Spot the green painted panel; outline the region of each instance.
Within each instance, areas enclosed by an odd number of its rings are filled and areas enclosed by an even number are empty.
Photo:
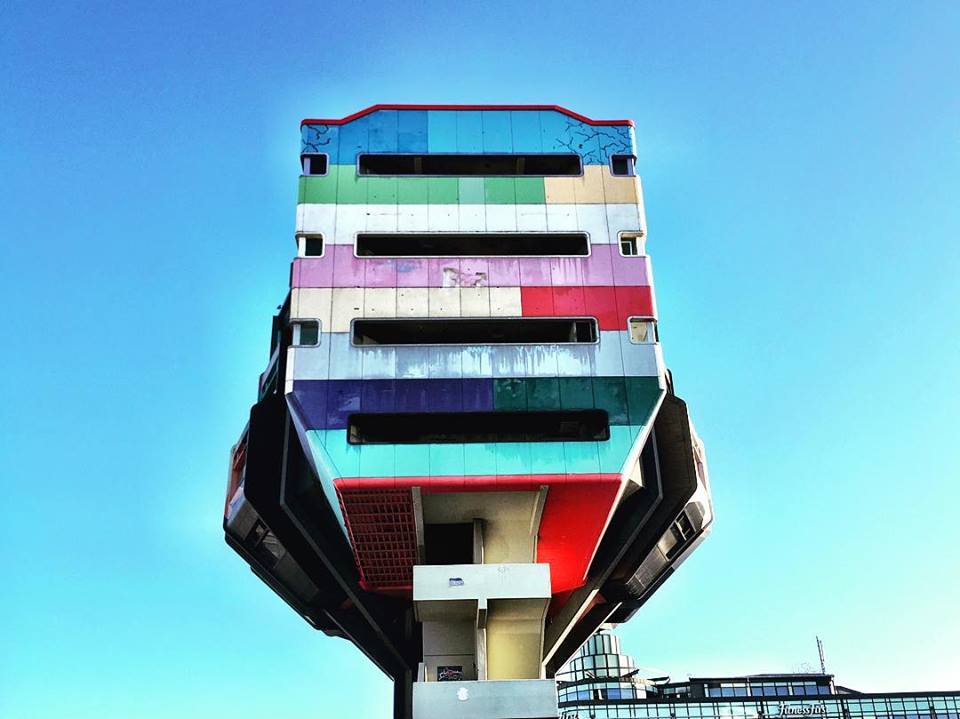
[[[306,176],[300,178],[300,195],[302,203],[315,204],[331,204],[337,202],[337,174],[334,172],[335,168],[331,168],[331,173],[325,176]]]
[[[494,378],[493,401],[495,410],[516,411],[522,411],[527,409],[526,380],[514,378]]]
[[[559,379],[560,405],[562,409],[589,409],[594,407],[593,388],[592,377],[564,377]]]
[[[355,166],[337,165],[337,172],[337,202],[343,204],[367,204],[368,198],[369,178],[358,176]]]
[[[485,197],[486,202],[490,204],[513,204],[516,202],[515,195],[515,185],[513,177],[484,177]]]
[[[648,424],[653,410],[663,391],[659,386],[659,379],[655,377],[626,377],[625,380],[630,424]]]
[[[393,205],[398,203],[398,178],[390,177],[371,177],[368,181],[368,202],[371,204],[388,204]]]
[[[459,179],[459,204],[485,204],[484,178],[480,177],[463,177]]]
[[[429,201],[428,186],[428,178],[422,177],[414,177],[410,178],[398,178],[398,204],[427,204]]]
[[[598,377],[593,380],[594,392],[594,403],[596,408],[606,410],[609,416],[610,423],[619,425],[628,423],[627,396],[624,378],[610,377]]]
[[[540,378],[527,378],[527,405],[529,410],[555,410],[561,408],[560,399],[559,379],[555,377],[544,377]]]
[[[537,177],[517,177],[515,180],[515,202],[518,204],[541,204],[545,203],[545,183],[543,178]]]
[[[428,198],[430,204],[457,204],[459,195],[459,178],[455,177],[430,177],[428,180]]]

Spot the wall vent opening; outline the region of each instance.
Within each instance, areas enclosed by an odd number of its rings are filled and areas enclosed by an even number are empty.
[[[450,233],[358,233],[356,241],[356,254],[360,257],[505,256],[587,256],[591,249],[586,233]]]
[[[402,176],[416,175],[431,176],[578,176],[583,173],[580,155],[571,154],[361,154],[358,159],[358,171],[360,175],[379,175]]]
[[[450,345],[594,343],[598,341],[597,321],[593,318],[537,318],[430,319],[358,319],[353,321],[352,344],[361,346],[378,345]]]
[[[568,410],[556,411],[440,413],[371,413],[350,415],[348,427],[348,439],[351,444],[432,444],[455,443],[601,441],[607,441],[610,435],[608,414],[602,410]]]

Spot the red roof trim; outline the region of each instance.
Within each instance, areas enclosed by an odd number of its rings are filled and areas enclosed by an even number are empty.
[[[599,126],[622,125],[634,127],[634,122],[628,119],[614,120],[595,120],[574,112],[559,105],[463,105],[453,104],[449,105],[409,104],[376,104],[340,119],[305,119],[301,121],[301,126],[309,124],[342,125],[379,110],[529,110],[545,110],[556,111],[590,125]]]

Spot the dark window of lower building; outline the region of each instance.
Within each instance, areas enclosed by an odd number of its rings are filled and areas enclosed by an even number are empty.
[[[353,322],[352,341],[354,345],[445,345],[594,343],[598,340],[597,321],[591,318],[513,318],[459,319],[358,319]]]
[[[632,155],[613,155],[611,158],[611,173],[616,176],[632,176],[636,175],[635,166],[636,157]]]
[[[449,233],[358,233],[355,253],[360,257],[501,256],[584,256],[589,255],[589,241],[586,233]]]
[[[302,175],[326,175],[328,168],[328,158],[327,154],[309,153],[301,154]]]
[[[572,153],[558,154],[385,154],[361,154],[358,159],[358,174],[363,175],[378,175],[401,176],[417,175],[432,176],[577,176],[582,174],[581,156]]]

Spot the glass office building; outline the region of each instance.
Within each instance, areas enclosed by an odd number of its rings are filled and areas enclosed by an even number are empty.
[[[816,673],[768,674],[719,678],[691,678],[683,682],[672,682],[666,677],[653,679],[641,677],[632,657],[621,652],[619,637],[602,630],[592,637],[557,675],[560,713],[564,719],[642,718],[647,719],[778,719],[782,717],[808,717],[818,719],[960,719],[960,692],[863,693],[835,684],[833,675]]]

